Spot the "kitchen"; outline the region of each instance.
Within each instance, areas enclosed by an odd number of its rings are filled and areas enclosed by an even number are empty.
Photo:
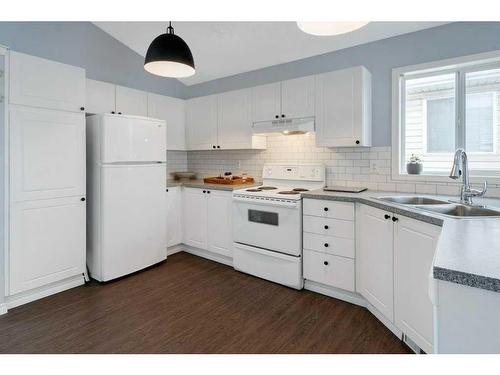
[[[496,322],[500,299],[500,266],[498,234],[500,230],[500,148],[498,144],[500,76],[500,22],[331,22],[335,29],[325,37],[326,22],[99,22],[0,22],[0,27],[0,101],[2,156],[2,238],[0,279],[0,353],[6,353],[319,354],[499,354],[500,328]],[[221,50],[230,50],[234,57],[228,60],[210,52],[217,44]],[[265,53],[282,41],[281,56]],[[169,40],[175,40],[175,48],[163,51]]]

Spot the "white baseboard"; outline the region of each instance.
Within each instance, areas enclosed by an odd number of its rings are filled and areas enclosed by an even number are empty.
[[[167,248],[167,257],[176,253],[184,251],[183,246],[185,245],[179,244]]]
[[[58,282],[55,282],[45,286],[13,295],[5,297],[5,306],[9,309],[34,301],[72,288],[79,286],[84,284],[84,280],[83,275],[76,275],[78,276],[71,277]]]
[[[305,280],[304,285],[304,289],[312,291],[318,293],[357,305],[364,307],[366,307],[367,302],[363,297],[358,294],[332,287],[309,280]]]
[[[207,250],[196,248],[188,245],[182,244],[182,251],[201,257],[217,262],[233,267],[233,259],[222,255],[211,252]]]
[[[6,314],[8,310],[7,307],[8,306],[4,303],[1,303],[0,306],[0,315]]]
[[[395,335],[400,339],[402,339],[402,335],[404,333],[391,322],[381,313],[372,305],[370,303],[366,302],[366,308],[383,324]]]

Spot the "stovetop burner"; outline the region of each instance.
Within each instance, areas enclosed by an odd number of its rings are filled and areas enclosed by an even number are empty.
[[[257,188],[260,190],[274,190],[278,188],[271,186],[270,186],[261,186]]]
[[[301,188],[296,188],[292,189],[292,191],[297,192],[305,192],[309,191],[309,189]]]
[[[293,191],[293,190],[291,191],[282,191],[278,192],[278,194],[291,195],[299,194],[301,193],[297,191]]]
[[[260,192],[261,190],[257,188],[252,188],[254,189],[246,189],[247,192]]]

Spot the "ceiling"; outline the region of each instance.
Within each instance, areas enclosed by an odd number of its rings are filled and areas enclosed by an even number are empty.
[[[362,44],[441,25],[445,22],[372,22],[360,29],[343,35],[321,37],[309,35],[299,30],[295,22],[173,22],[175,33],[183,38],[189,45],[194,57],[197,73],[191,77],[180,79],[184,84],[191,85],[300,59]],[[139,54],[144,56],[151,41],[158,35],[165,32],[167,22],[94,22],[97,26]]]

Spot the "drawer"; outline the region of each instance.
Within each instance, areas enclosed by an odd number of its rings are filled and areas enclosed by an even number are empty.
[[[304,249],[303,264],[303,274],[305,279],[338,288],[354,292],[355,288],[355,265],[353,259],[346,258]]]
[[[309,215],[323,217],[333,218],[345,220],[354,220],[354,204],[349,202],[340,202],[324,200],[308,199],[304,199],[303,204],[303,211],[304,215]]]
[[[304,249],[313,250],[327,253],[335,255],[339,255],[344,257],[355,258],[355,247],[353,239],[349,239],[331,236],[326,236],[304,232],[303,237],[303,245]]]
[[[345,238],[354,239],[355,227],[354,221],[350,221],[335,219],[325,218],[313,216],[303,216],[303,228],[304,232],[312,233],[330,236],[335,236]]]

